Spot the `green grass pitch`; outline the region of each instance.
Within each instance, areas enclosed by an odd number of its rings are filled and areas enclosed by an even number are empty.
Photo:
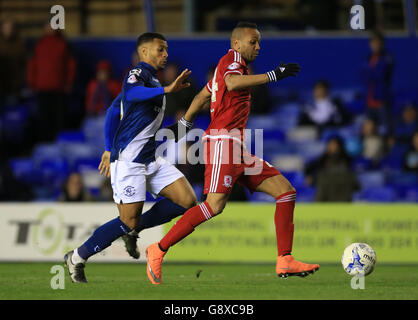
[[[163,265],[163,284],[159,286],[151,285],[146,276],[146,264],[105,264],[91,263],[86,266],[86,274],[89,284],[72,284],[65,268],[65,289],[51,289],[50,282],[53,275],[49,272],[54,263],[0,263],[0,299],[91,299],[182,300],[225,300],[229,299],[236,300],[246,299],[250,300],[317,299],[370,299],[374,300],[389,299],[418,299],[418,265],[377,265],[373,273],[365,278],[365,288],[353,290],[350,285],[351,278],[345,273],[340,265],[322,265],[318,272],[305,278],[293,277],[286,279],[280,279],[275,274],[274,265],[260,264],[179,264],[167,263]]]

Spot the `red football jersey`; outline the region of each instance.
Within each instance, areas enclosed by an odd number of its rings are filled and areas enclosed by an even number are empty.
[[[230,49],[227,54],[221,58],[215,70],[213,78],[206,85],[207,90],[212,94],[211,99],[210,111],[211,115],[211,122],[205,133],[205,136],[209,135],[211,136],[215,135],[213,129],[221,130],[223,129],[229,132],[234,129],[238,129],[240,134],[240,140],[243,140],[243,130],[245,129],[250,111],[250,88],[239,90],[228,91],[225,82],[225,77],[229,74],[234,74],[249,75],[248,68],[245,61],[237,51]],[[220,135],[215,133],[216,136]]]

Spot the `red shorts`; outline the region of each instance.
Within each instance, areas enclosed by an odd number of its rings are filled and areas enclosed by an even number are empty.
[[[253,193],[261,182],[270,177],[281,174],[277,169],[264,160],[249,153],[241,143],[231,139],[209,139],[204,142],[205,168],[205,175],[204,194],[213,193],[231,193],[233,186],[236,182],[245,187],[252,193]]]

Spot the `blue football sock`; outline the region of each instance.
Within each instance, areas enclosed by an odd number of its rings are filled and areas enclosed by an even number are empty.
[[[145,229],[160,225],[170,221],[176,217],[185,213],[187,209],[183,207],[176,204],[168,199],[162,199],[156,203],[146,212],[142,214],[139,224],[135,227],[135,231],[139,233],[141,230]]]
[[[130,232],[132,230],[122,222],[119,217],[108,222],[96,229],[90,238],[82,245],[78,249],[78,253],[80,257],[86,260],[91,256],[101,251],[110,246],[113,241],[117,239],[121,236]]]

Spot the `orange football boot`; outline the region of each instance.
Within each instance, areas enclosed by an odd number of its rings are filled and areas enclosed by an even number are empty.
[[[310,274],[312,274],[320,268],[319,264],[308,264],[300,262],[296,260],[290,255],[286,255],[284,256],[280,256],[277,258],[276,269],[276,273],[279,277],[283,278],[287,278],[289,276],[297,276],[304,277]]]
[[[147,275],[152,284],[158,285],[162,283],[162,275],[161,268],[163,261],[163,259],[166,253],[160,249],[158,243],[155,243],[151,245],[146,249],[147,261]]]

